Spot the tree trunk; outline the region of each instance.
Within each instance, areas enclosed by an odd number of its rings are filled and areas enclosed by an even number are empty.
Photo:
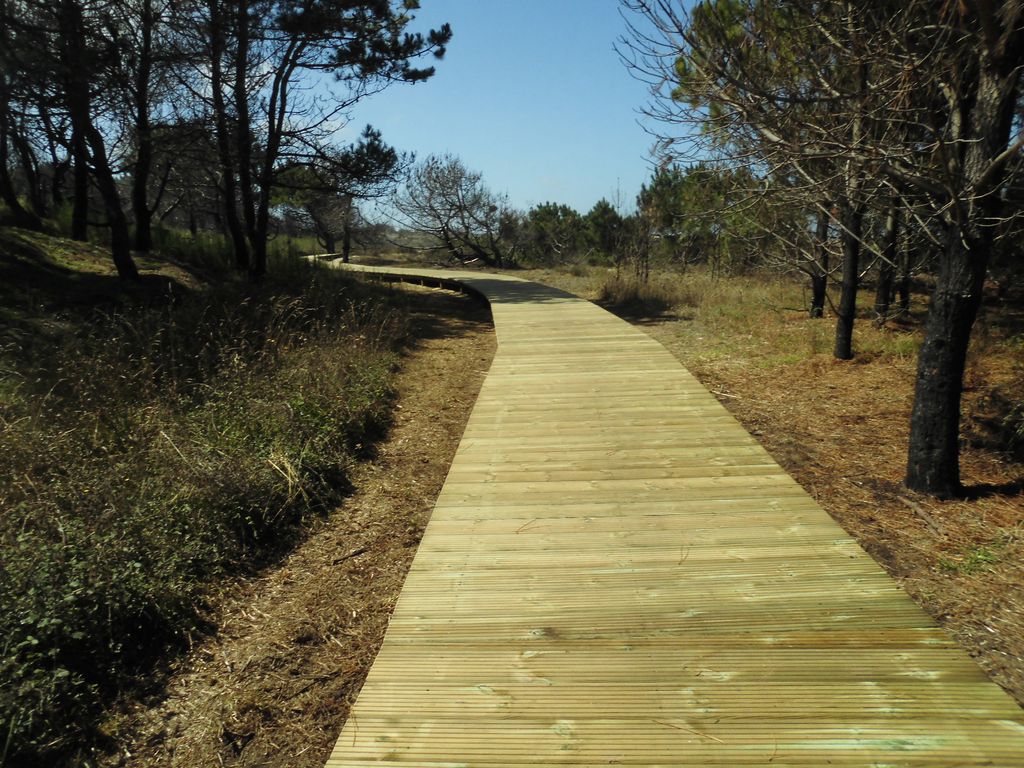
[[[223,60],[225,45],[225,33],[218,0],[210,0],[208,6],[211,22],[210,33],[211,51],[211,92],[215,122],[218,154],[221,170],[221,192],[224,215],[224,223],[232,246],[236,268],[247,272],[250,262],[248,247],[238,214],[236,178],[232,157],[228,115],[224,97]]]
[[[965,122],[960,198],[949,220],[950,232],[942,258],[925,328],[925,338],[919,354],[914,402],[911,419],[906,484],[911,489],[947,498],[961,491],[959,467],[959,431],[962,382],[971,330],[981,303],[983,283],[996,222],[1001,218],[1002,201],[998,191],[1005,177],[1005,164],[998,161],[1007,148],[1018,92],[1022,40],[1019,31],[1004,48],[1003,58],[993,61],[994,52],[986,49],[981,56],[976,84],[960,97],[972,105]]]
[[[962,381],[971,331],[980,303],[985,270],[985,259],[969,252],[954,234],[941,261],[937,285],[932,297],[925,328],[925,340],[919,353],[914,404],[911,419],[911,436],[908,456],[907,487],[946,498],[957,495],[960,491],[959,462],[959,430]]]
[[[70,158],[66,160],[53,163],[50,181],[50,187],[51,205],[55,210],[59,210],[66,201],[64,190],[65,179],[71,163]]]
[[[834,355],[837,359],[848,360],[853,358],[852,338],[856,311],[856,302],[859,277],[859,266],[863,220],[863,205],[849,202],[844,203],[842,218],[843,228],[841,236],[843,251],[842,283],[836,329]]]
[[[25,136],[23,131],[13,128],[8,124],[10,140],[17,152],[23,174],[26,182],[28,199],[33,213],[41,220],[48,212],[40,176],[38,161],[31,145]]]
[[[249,240],[252,250],[252,260],[250,265],[249,276],[253,281],[258,282],[262,280],[266,273],[268,260],[268,237],[258,237]]]
[[[0,197],[9,210],[12,223],[16,226],[28,229],[38,230],[42,228],[42,223],[37,215],[23,207],[17,195],[8,171],[7,160],[8,151],[7,150],[8,142],[5,129],[0,126]]]
[[[53,209],[59,210],[66,201],[63,187],[65,178],[71,163],[70,153],[65,159],[58,156],[57,147],[58,143],[63,137],[59,138],[52,122],[45,100],[41,97],[36,105],[46,141],[51,171],[49,182],[50,203]]]
[[[139,275],[131,254],[131,241],[128,223],[113,174],[106,153],[103,137],[95,127],[89,127],[88,138],[96,174],[97,186],[104,203],[111,232],[111,252],[119,277],[126,279],[138,279]]]
[[[146,253],[152,249],[152,213],[148,201],[148,188],[153,162],[153,143],[150,119],[150,103],[149,90],[152,65],[152,39],[155,16],[151,0],[142,0],[140,20],[141,45],[135,81],[135,115],[136,157],[132,182],[132,206],[135,223],[135,249]]]
[[[249,275],[258,280],[266,271],[266,237],[261,237],[258,232],[256,206],[256,192],[254,188],[252,149],[253,141],[249,103],[248,74],[250,35],[249,0],[236,0],[234,70],[233,90],[235,110],[235,147],[237,155],[238,186],[245,232],[251,249]]]
[[[910,309],[911,291],[911,251],[909,239],[906,239],[901,250],[900,257],[900,267],[899,276],[896,282],[895,290],[898,298],[898,302],[900,313],[904,315],[908,314]]]
[[[73,195],[71,225],[71,236],[73,240],[84,242],[88,241],[89,187],[89,173],[88,156],[84,138],[79,131],[73,129],[72,133],[73,173]]]
[[[826,299],[829,264],[828,240],[829,218],[827,211],[829,205],[826,203],[818,215],[817,221],[815,247],[818,254],[811,276],[812,293],[809,313],[811,318],[823,318]]]
[[[0,197],[10,211],[12,221],[16,226],[36,230],[41,229],[42,223],[38,215],[24,208],[19,199],[8,170],[10,129],[9,120],[9,96],[6,85],[6,76],[0,72]],[[2,11],[6,22],[6,6]]]
[[[269,234],[269,212],[271,193],[275,180],[275,170],[288,115],[288,101],[290,80],[303,50],[303,44],[293,39],[285,48],[273,77],[267,108],[268,120],[266,142],[263,157],[256,178],[259,190],[258,195],[252,193],[253,178],[243,177],[243,200],[249,199],[245,204],[247,216],[255,202],[251,220],[247,219],[250,242],[253,248],[253,263],[250,270],[251,278],[261,280],[267,269],[267,245]],[[239,137],[250,134],[248,110],[247,105],[245,109],[239,107]],[[239,27],[245,27],[245,39],[248,40],[248,10],[245,0],[239,6]],[[236,74],[236,89],[240,78],[244,81],[244,74],[239,70]],[[236,92],[236,102],[241,98]],[[243,62],[241,55],[237,61]],[[240,49],[242,32],[240,30]]]
[[[138,273],[131,255],[131,242],[128,224],[109,162],[103,137],[92,122],[90,88],[86,60],[84,23],[81,7],[73,0],[61,0],[60,29],[63,46],[62,64],[66,81],[66,105],[76,133],[89,149],[98,189],[103,200],[111,231],[111,253],[119,276],[125,279],[138,279]]]
[[[899,226],[899,214],[898,201],[894,200],[890,205],[887,215],[885,226],[883,256],[880,266],[874,306],[877,324],[882,325],[887,320],[892,297],[894,271],[897,257]]]
[[[350,263],[351,245],[351,228],[350,215],[346,215],[343,228],[343,235],[342,258],[343,263]]]
[[[843,255],[842,283],[835,338],[834,355],[837,359],[848,360],[853,358],[852,338],[856,313],[856,304],[859,275],[862,229],[865,205],[860,201],[863,176],[857,160],[848,160],[845,171],[845,198],[841,207],[841,236]],[[863,136],[863,114],[858,110],[852,124],[852,141],[854,146],[860,146]],[[868,79],[868,63],[862,62],[857,65],[860,95],[866,94]],[[852,2],[847,2],[847,12],[852,8]]]

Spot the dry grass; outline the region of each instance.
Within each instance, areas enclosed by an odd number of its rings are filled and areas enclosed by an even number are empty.
[[[906,321],[878,329],[864,316],[855,329],[856,359],[839,363],[830,356],[834,323],[829,319],[811,320],[800,308],[807,304],[803,287],[785,279],[750,276],[717,279],[693,270],[673,278],[680,282],[678,303],[660,317],[637,320],[692,370],[815,498],[934,617],[952,633],[998,683],[1024,704],[1024,500],[1020,494],[1024,468],[1020,455],[1020,409],[1024,387],[1024,342],[1019,305],[988,306],[974,337],[965,383],[962,476],[977,498],[943,502],[913,494],[902,487],[920,326],[927,300],[918,296]],[[592,299],[599,297],[607,272],[580,276],[551,270],[532,272],[535,278]]]
[[[93,727],[103,710],[119,692],[137,690],[166,655],[186,646],[203,627],[202,608],[224,578],[262,565],[280,556],[312,520],[333,508],[348,490],[352,469],[385,431],[393,411],[392,373],[406,328],[404,311],[388,292],[367,288],[339,274],[297,263],[277,269],[259,289],[225,279],[189,288],[164,270],[128,287],[112,276],[109,258],[95,249],[39,235],[16,237],[5,231],[0,242],[0,272],[17,280],[0,286],[6,297],[0,323],[0,637],[0,765],[80,764],[98,737]]]
[[[403,359],[396,384],[399,395],[396,422],[374,461],[358,468],[352,479],[357,490],[331,518],[284,562],[254,579],[240,582],[212,618],[218,632],[201,642],[155,690],[147,703],[125,702],[120,713],[108,720],[107,728],[120,748],[100,761],[105,766],[231,766],[320,768],[333,745],[377,651],[393,607],[495,348],[487,310],[467,298],[436,291],[408,288],[419,297],[413,300],[413,333],[419,340]]]

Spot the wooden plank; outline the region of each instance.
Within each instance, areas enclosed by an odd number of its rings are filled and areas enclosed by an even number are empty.
[[[389,270],[391,277],[421,275],[428,283],[461,283],[490,300],[500,345],[394,612],[383,646],[328,764],[334,768],[573,766],[981,766],[1024,766],[1024,712],[852,541],[668,352],[638,329],[567,293],[505,276],[443,271]]]

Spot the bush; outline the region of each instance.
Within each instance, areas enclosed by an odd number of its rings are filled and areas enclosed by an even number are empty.
[[[0,763],[52,764],[95,736],[90,731],[103,707],[166,652],[202,627],[201,604],[218,578],[263,563],[292,541],[310,517],[331,510],[347,490],[350,467],[385,430],[390,419],[395,342],[404,331],[404,313],[379,295],[328,271],[295,266],[254,294],[244,285],[228,285],[159,306],[93,316],[44,359],[19,361],[20,379],[9,373],[0,406],[0,449],[5,459],[0,488],[0,678]]]
[[[597,301],[608,309],[625,316],[654,316],[662,314],[683,303],[685,297],[682,288],[682,282],[687,278],[683,275],[665,274],[653,275],[647,280],[642,280],[632,275],[611,273],[601,287]]]

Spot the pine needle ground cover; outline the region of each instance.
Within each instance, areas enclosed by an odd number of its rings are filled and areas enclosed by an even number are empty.
[[[101,712],[119,693],[137,684],[169,650],[185,647],[204,626],[203,608],[220,579],[265,565],[286,550],[311,520],[333,509],[348,489],[353,464],[370,453],[391,419],[396,353],[406,332],[406,313],[394,295],[294,261],[280,267],[259,287],[154,261],[141,283],[126,290],[114,280],[100,251],[58,239],[6,230],[0,243],[3,295],[0,328],[0,675],[0,764],[51,764],[99,738],[92,728]]]

